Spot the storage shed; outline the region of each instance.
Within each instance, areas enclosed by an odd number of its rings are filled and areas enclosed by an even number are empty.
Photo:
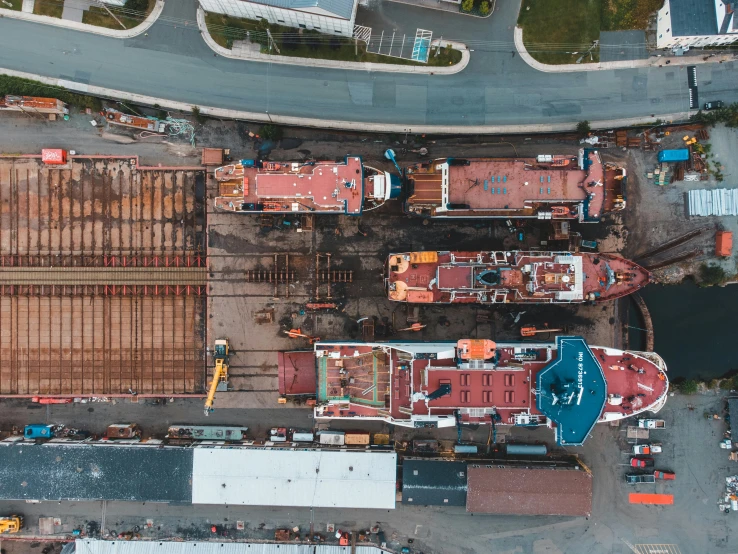
[[[726,231],[717,231],[716,236],[716,255],[722,257],[728,257],[732,255],[733,240],[733,236],[732,232]]]

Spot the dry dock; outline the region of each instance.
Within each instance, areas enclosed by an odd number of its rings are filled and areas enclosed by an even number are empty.
[[[30,395],[81,396],[201,394],[205,377],[204,342],[206,271],[203,231],[205,227],[204,172],[196,168],[139,168],[137,158],[74,157],[65,166],[44,166],[38,157],[0,157],[0,392],[1,396]]]

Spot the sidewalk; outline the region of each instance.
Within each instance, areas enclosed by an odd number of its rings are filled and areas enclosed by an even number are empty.
[[[205,42],[213,51],[222,57],[247,61],[278,64],[307,66],[332,69],[341,69],[372,72],[423,74],[432,75],[450,75],[458,73],[464,70],[470,61],[470,52],[465,44],[445,40],[441,41],[444,46],[448,44],[462,53],[461,61],[457,64],[447,67],[437,67],[389,64],[352,62],[317,59],[264,54],[251,45],[238,40],[232,51],[217,44],[208,31],[205,19],[205,11],[198,6],[197,17],[198,27]],[[431,43],[432,47],[439,45],[439,40],[435,40]]]
[[[534,59],[527,51],[523,42],[523,29],[516,26],[514,32],[514,41],[517,52],[528,65],[539,71],[549,73],[559,73],[610,70],[655,67],[660,67],[668,65],[677,66],[683,66],[734,61],[737,57],[733,54],[724,54],[710,58],[706,60],[701,57],[693,56],[651,56],[647,59],[609,62],[553,65],[544,64]]]
[[[406,122],[390,123],[371,123],[352,121],[326,120],[288,116],[263,112],[250,112],[204,106],[199,106],[201,114],[219,118],[325,129],[351,130],[384,133],[404,133],[410,124]],[[168,109],[191,112],[192,104],[127,92],[7,69],[0,68],[0,74],[35,80],[49,85],[65,87],[70,91],[151,106],[157,105],[164,109]],[[557,123],[551,124],[508,125],[476,125],[472,126],[412,124],[413,134],[504,134],[566,132],[575,130],[577,123]],[[676,113],[598,121],[590,121],[591,129],[608,129],[638,125],[652,125],[657,119],[667,123],[687,121],[689,117],[689,112]]]
[[[162,12],[164,5],[164,0],[156,0],[156,4],[152,12],[140,25],[128,30],[118,30],[61,19],[6,9],[0,9],[0,14],[2,17],[49,25],[116,38],[126,39],[135,37],[147,31],[156,21]]]

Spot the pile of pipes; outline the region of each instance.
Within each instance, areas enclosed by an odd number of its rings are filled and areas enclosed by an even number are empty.
[[[718,216],[738,215],[738,189],[724,189],[704,190],[691,190],[688,194],[688,212],[690,216],[709,216],[713,215]]]

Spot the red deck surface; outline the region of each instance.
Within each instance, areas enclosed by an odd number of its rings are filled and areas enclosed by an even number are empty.
[[[360,214],[364,200],[364,188],[363,167],[360,157],[349,157],[346,162],[317,162],[313,165],[294,163],[279,163],[276,171],[265,168],[240,168],[233,172],[231,180],[226,180],[228,174],[216,172],[216,177],[223,182],[220,187],[220,196],[215,199],[215,206],[227,210],[238,211],[241,202],[249,204],[263,204],[263,212],[291,212],[308,211]]]
[[[313,351],[294,351],[290,352],[278,352],[279,379],[279,391],[281,395],[315,395],[317,383],[315,360],[315,355]]]
[[[607,172],[597,152],[589,151],[591,164],[587,170],[579,169],[576,155],[557,157],[562,164],[568,160],[568,165],[559,166],[549,163],[539,163],[535,158],[517,159],[498,159],[488,158],[468,159],[468,165],[448,165],[448,203],[456,205],[450,212],[436,211],[430,215],[468,216],[493,215],[498,211],[500,217],[534,217],[540,208],[556,206],[566,207],[566,211],[557,214],[557,219],[576,219],[580,217],[581,204],[590,196],[589,215],[596,218],[602,215],[605,205],[605,190],[614,188],[616,183],[611,179],[606,182]],[[410,211],[427,207],[444,208],[442,188],[445,159],[439,159],[428,163],[417,164],[408,168],[408,174],[414,191],[408,200]]]
[[[420,253],[391,254],[388,259],[388,297],[395,301],[442,303],[475,303],[488,304],[505,302],[520,303],[554,303],[585,302],[591,294],[599,301],[610,300],[635,292],[650,282],[651,274],[633,262],[612,254],[527,253],[519,252],[504,253],[484,252],[438,252],[436,260],[426,261]],[[497,271],[497,283],[483,282],[476,279],[488,270]],[[427,300],[419,296],[418,291],[428,294]]]

